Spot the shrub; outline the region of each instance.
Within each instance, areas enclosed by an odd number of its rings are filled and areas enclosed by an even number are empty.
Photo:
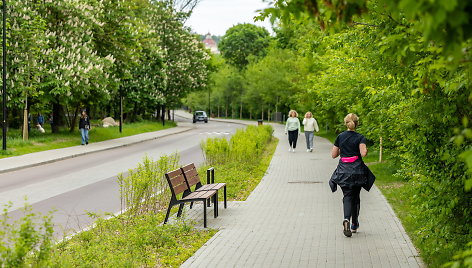
[[[127,177],[122,174],[118,175],[118,182],[120,186],[120,194],[122,211],[128,211],[129,214],[133,215],[137,215],[151,212],[156,213],[162,209],[169,201],[169,191],[165,177],[165,173],[178,168],[179,162],[179,155],[175,153],[169,156],[163,155],[157,162],[147,157],[144,158],[142,163],[139,163],[136,169],[128,171]]]
[[[264,148],[272,139],[273,128],[269,125],[264,125],[262,126],[249,126],[245,129],[238,129],[229,141],[224,138],[210,138],[201,144],[202,150],[204,154],[207,165],[213,165],[225,163],[229,160],[235,160],[242,163],[251,163],[260,158]]]
[[[250,126],[243,130],[238,130],[229,141],[224,138],[210,138],[203,142],[201,146],[205,156],[206,164],[214,167],[216,172],[215,176],[215,180],[227,183],[228,190],[227,194],[229,200],[245,200],[250,193],[258,184],[264,175],[269,165],[277,144],[277,139],[272,137],[273,129],[269,124],[262,126]],[[202,166],[199,171],[200,174],[205,174],[205,170],[209,166]]]
[[[11,205],[4,207],[2,219],[0,217],[0,267],[22,267],[26,266],[47,267],[51,262],[51,251],[53,244],[53,232],[52,215],[43,216],[32,213],[32,207],[28,205],[24,205],[24,217],[12,223],[8,215],[8,210]]]

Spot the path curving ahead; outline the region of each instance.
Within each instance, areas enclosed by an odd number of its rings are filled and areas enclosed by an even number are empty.
[[[330,190],[328,181],[338,161],[330,158],[332,144],[327,140],[315,136],[315,151],[307,154],[304,142],[304,136],[299,136],[299,144],[296,153],[288,153],[288,144],[281,125],[274,125],[275,135],[280,141],[266,175],[245,202],[232,202],[225,211],[221,205],[218,219],[214,219],[209,211],[208,224],[209,228],[217,228],[221,230],[180,267],[355,267],[424,267],[417,252],[392,209],[375,185],[370,192],[361,191],[360,230],[351,238],[346,238],[342,232],[342,194],[340,190],[333,194]],[[201,221],[201,207],[188,211],[188,217]]]

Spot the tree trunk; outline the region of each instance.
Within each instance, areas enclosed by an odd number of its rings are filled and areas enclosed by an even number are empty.
[[[156,119],[159,120],[161,119],[161,113],[160,108],[159,106],[156,110]]]
[[[66,110],[64,112],[65,116],[65,120],[67,124],[67,127],[70,129],[71,128],[70,117],[69,118],[70,114],[69,109],[67,105],[62,107]]]
[[[70,132],[73,132],[75,129],[76,124],[77,120],[77,116],[79,111],[79,105],[77,105],[75,109],[75,111],[73,117],[71,121],[70,130]]]
[[[23,141],[29,140],[28,139],[28,133],[30,129],[30,126],[28,110],[28,99],[26,96],[25,100],[25,104],[23,116]]]
[[[60,101],[56,99],[53,103],[53,117],[52,132],[54,133],[58,133],[59,131],[59,127],[63,125],[63,120],[62,118],[63,116],[61,112],[62,112],[62,105],[58,102]]]
[[[162,115],[162,124],[164,127],[165,123],[165,114],[166,108],[164,103],[162,106],[162,113],[161,111]]]
[[[240,119],[242,119],[242,115],[243,107],[242,99],[241,97],[240,108]]]
[[[167,111],[168,119],[169,121],[172,120],[171,115],[171,111],[169,108]]]

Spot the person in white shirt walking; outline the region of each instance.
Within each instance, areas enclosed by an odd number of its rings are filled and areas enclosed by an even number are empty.
[[[289,152],[295,152],[295,150],[299,133],[300,129],[300,121],[299,121],[297,112],[294,110],[290,110],[288,120],[287,118],[285,129],[285,134],[288,134],[289,146],[290,144]]]
[[[314,131],[319,132],[319,128],[316,119],[314,119],[312,113],[308,111],[305,115],[304,120],[303,118],[304,131],[306,139],[307,148],[307,152],[312,152],[313,150],[313,145]]]

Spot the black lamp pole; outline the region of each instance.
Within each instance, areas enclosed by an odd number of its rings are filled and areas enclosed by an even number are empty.
[[[3,147],[2,145],[3,150],[6,150],[6,132],[7,128],[6,124],[7,120],[7,114],[6,99],[7,101],[6,94],[6,42],[6,0],[3,0],[3,41],[2,39],[3,47],[3,61],[2,65],[3,77],[3,108]]]
[[[123,99],[122,86],[121,84],[119,89],[120,93],[120,117],[119,132],[122,133],[123,119]]]

